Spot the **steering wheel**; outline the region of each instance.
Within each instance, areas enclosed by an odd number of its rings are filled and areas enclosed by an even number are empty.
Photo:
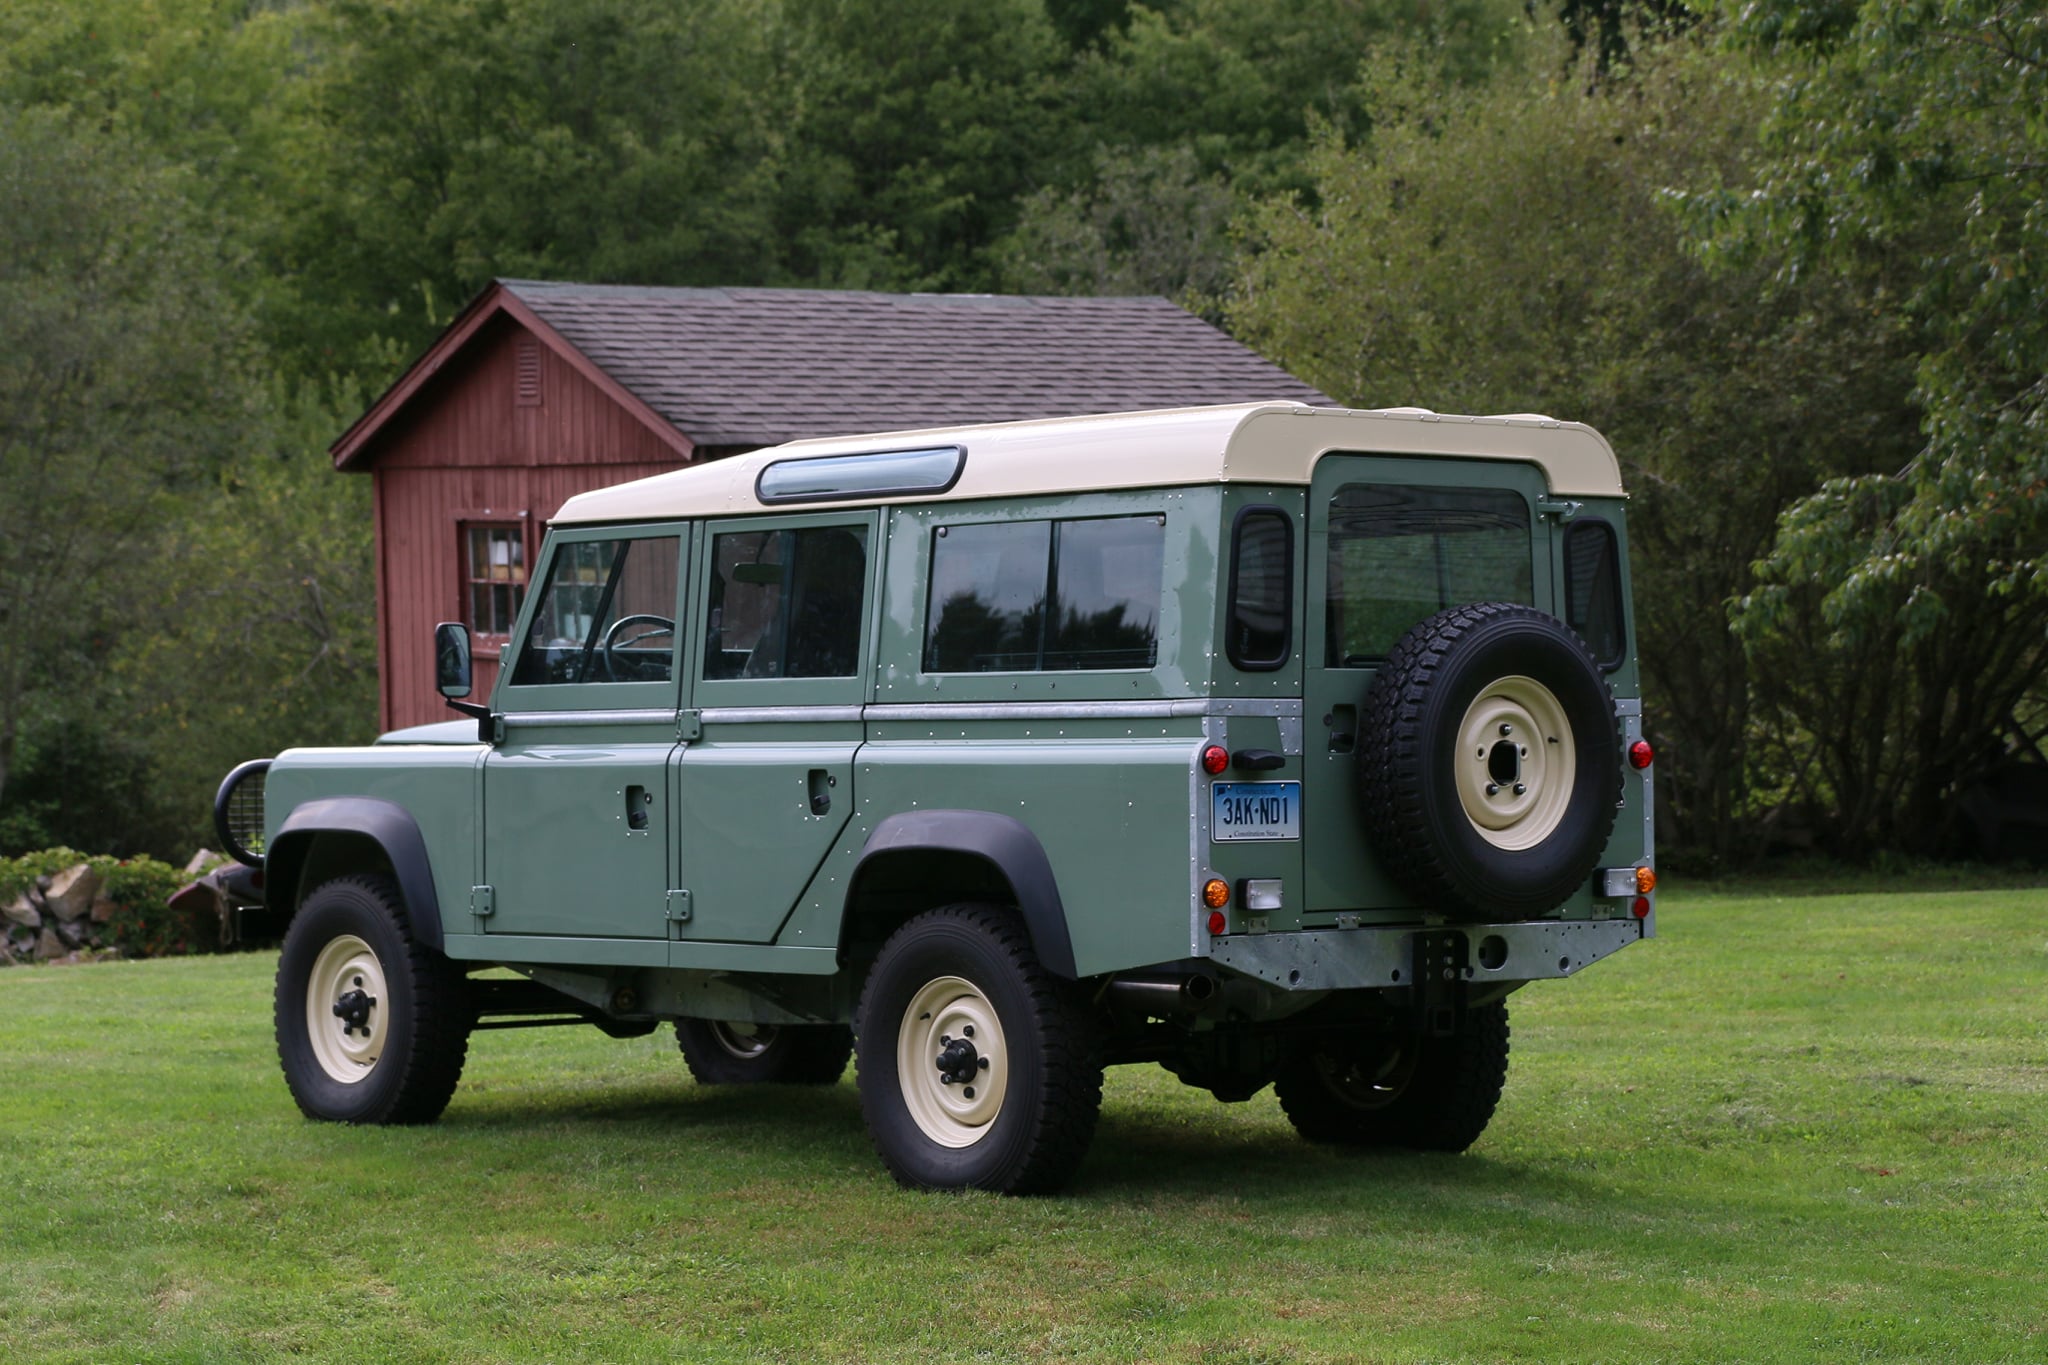
[[[613,652],[618,649],[633,647],[647,640],[663,636],[674,637],[675,627],[673,620],[653,614],[629,614],[619,618],[606,630],[600,645],[601,662],[606,679],[616,681],[621,679],[621,667]],[[620,638],[629,628],[637,625],[645,625],[651,627],[624,639]]]

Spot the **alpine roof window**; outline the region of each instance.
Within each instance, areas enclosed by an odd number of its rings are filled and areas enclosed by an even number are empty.
[[[937,494],[949,490],[958,479],[965,462],[965,451],[958,447],[938,448],[778,460],[764,467],[757,479],[756,492],[762,503],[777,504],[905,494]]]

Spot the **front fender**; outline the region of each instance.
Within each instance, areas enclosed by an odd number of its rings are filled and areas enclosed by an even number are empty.
[[[426,843],[412,814],[394,803],[367,797],[338,797],[308,801],[292,809],[267,845],[264,882],[269,909],[282,920],[294,913],[307,857],[322,835],[340,835],[366,839],[380,849],[401,892],[414,940],[438,951],[444,948],[443,928]]]

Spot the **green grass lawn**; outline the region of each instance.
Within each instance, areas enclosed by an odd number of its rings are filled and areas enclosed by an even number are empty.
[[[0,1360],[114,1360],[1111,1360],[1257,1362],[1348,1360],[2048,1360],[2048,890],[1788,898],[1682,891],[1663,898],[1662,936],[1570,981],[1532,986],[1511,1002],[1515,1046],[1506,1097],[1489,1133],[1464,1157],[1365,1156],[1311,1148],[1294,1137],[1269,1094],[1227,1107],[1149,1067],[1113,1070],[1094,1151],[1067,1196],[1030,1201],[899,1192],[868,1149],[850,1080],[828,1093],[696,1089],[666,1032],[625,1043],[571,1029],[480,1034],[449,1114],[431,1129],[351,1130],[301,1120],[271,1053],[268,955],[0,971]]]

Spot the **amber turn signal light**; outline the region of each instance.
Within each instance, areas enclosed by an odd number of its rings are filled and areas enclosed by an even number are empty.
[[[1627,752],[1630,765],[1637,770],[1648,769],[1652,764],[1656,755],[1653,748],[1646,740],[1637,740],[1630,745]]]
[[[1204,904],[1211,909],[1220,910],[1228,904],[1230,897],[1230,888],[1224,880],[1212,878],[1205,883],[1202,894]]]
[[[1647,866],[1637,868],[1635,873],[1636,889],[1638,893],[1646,895],[1654,890],[1657,884],[1657,877],[1653,869]]]

